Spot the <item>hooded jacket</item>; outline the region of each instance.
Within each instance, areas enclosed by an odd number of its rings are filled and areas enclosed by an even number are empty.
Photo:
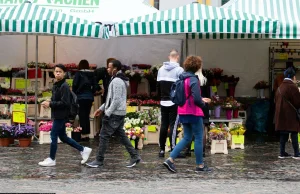
[[[107,97],[106,101],[100,108],[100,110],[104,111],[106,116],[110,117],[113,113],[113,115],[125,116],[126,114],[126,109],[127,91],[127,87],[129,87],[129,80],[120,70],[116,75],[112,77],[110,84],[109,82]]]
[[[173,106],[174,104],[170,99],[170,92],[172,84],[176,82],[179,78],[179,75],[184,71],[182,67],[180,67],[179,63],[173,62],[164,62],[162,67],[160,68],[158,72],[157,78],[158,96],[159,94],[161,100],[160,104],[163,106]]]
[[[73,82],[72,90],[77,96],[78,100],[86,99],[89,100],[93,100],[94,102],[94,93],[96,92],[97,86],[95,77],[94,72],[87,70],[81,70],[77,72],[76,71]]]

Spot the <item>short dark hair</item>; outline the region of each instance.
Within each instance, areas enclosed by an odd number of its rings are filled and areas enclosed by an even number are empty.
[[[287,78],[293,78],[296,74],[296,73],[293,67],[291,67],[287,68],[284,72],[284,77]]]
[[[58,68],[59,68],[65,72],[67,72],[67,68],[62,64],[58,64],[54,66],[56,67],[53,69]]]
[[[122,66],[121,62],[118,60],[114,60],[109,63],[112,63],[113,67],[117,69],[119,72],[121,70]]]
[[[197,56],[188,56],[184,62],[184,67],[185,71],[189,71],[193,73],[197,72],[202,66],[202,61],[201,57]]]
[[[84,59],[80,61],[78,67],[79,70],[85,69],[89,69],[89,62],[86,60]]]
[[[105,61],[107,62],[107,66],[108,68],[108,64],[117,59],[113,58],[109,58]]]

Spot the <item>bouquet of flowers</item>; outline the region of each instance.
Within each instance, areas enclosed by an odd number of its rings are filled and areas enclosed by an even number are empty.
[[[141,115],[137,112],[128,112],[130,113],[126,113],[126,117],[132,119],[130,118],[138,119],[140,116]]]
[[[81,132],[82,130],[83,129],[79,126],[80,127],[75,127],[73,128],[73,132]]]
[[[258,90],[261,89],[265,89],[269,87],[268,82],[264,81],[260,81],[256,83],[254,87],[254,89]]]
[[[212,123],[210,124],[209,139],[210,141],[215,140],[227,140],[227,139],[229,135],[229,130],[227,126],[225,125],[227,124],[221,124],[217,125],[217,124]]]
[[[35,96],[29,96],[28,99],[27,103],[30,104],[35,104]],[[25,100],[25,99],[24,98],[24,100]]]
[[[139,106],[141,102],[140,100],[134,99],[130,99],[129,102],[129,106]]]
[[[15,133],[14,128],[10,126],[6,125],[1,125],[0,128],[0,138],[7,138],[14,137]]]
[[[233,135],[243,135],[244,134],[246,130],[245,130],[243,126],[244,125],[238,124],[236,125],[232,128],[230,130],[230,134]]]
[[[140,138],[144,139],[144,134],[145,128],[143,127],[144,128],[137,127],[133,127],[135,128],[130,128],[126,129],[125,127],[125,133],[128,137],[131,140],[135,140]]]
[[[218,106],[222,106],[224,104],[224,100],[223,100],[218,96],[212,96],[210,106],[214,107]]]
[[[11,104],[12,98],[8,96],[6,96],[0,95],[0,104]]]
[[[51,131],[53,124],[53,122],[51,121],[47,122],[45,121],[41,121],[38,126],[39,126],[39,131],[43,131],[47,132]]]
[[[139,119],[129,118],[125,117],[125,125],[124,123],[125,128],[129,128],[140,127],[140,128],[144,126],[144,121],[138,118]]]
[[[239,110],[241,106],[241,102],[240,104],[239,102],[235,100],[232,102],[232,106],[233,110]]]
[[[139,83],[141,82],[142,78],[142,76],[140,72],[136,70],[134,71],[127,70],[126,72],[125,70],[125,74],[129,79],[131,81],[135,81]]]
[[[141,102],[140,105],[143,106],[159,106],[160,105],[160,101],[150,100],[145,100]]]
[[[42,103],[42,102],[52,99],[49,97],[44,97],[42,98],[38,98],[38,103]]]
[[[222,73],[223,73],[223,69],[217,68],[211,68],[211,70],[213,73],[213,77],[217,79],[221,79]]]
[[[23,125],[19,125],[21,124],[17,125],[14,125],[15,137],[20,138],[28,138],[33,136],[34,134],[34,130],[33,126],[27,124]]]
[[[16,103],[24,104],[25,102],[25,98],[23,97],[15,97],[17,98],[13,98],[13,102]]]
[[[233,110],[233,106],[232,106],[231,102],[226,102],[222,105],[222,109],[225,110]]]

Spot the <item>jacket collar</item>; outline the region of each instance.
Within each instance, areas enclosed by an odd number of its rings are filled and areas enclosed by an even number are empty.
[[[63,79],[54,83],[54,85],[59,87],[64,83],[66,79],[64,77]]]

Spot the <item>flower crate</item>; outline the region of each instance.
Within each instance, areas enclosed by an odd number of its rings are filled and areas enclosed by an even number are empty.
[[[5,125],[11,126],[11,119],[0,119],[0,125],[6,124]]]
[[[232,135],[231,142],[231,149],[238,149],[236,148],[244,149],[244,135]]]
[[[145,125],[145,130],[144,134],[145,136],[144,141],[144,145],[151,144],[159,144],[159,133],[160,129],[159,126],[155,125],[147,125],[146,127]]]
[[[48,131],[50,132],[43,131],[40,131],[39,138],[39,144],[50,144],[51,142],[51,138],[50,133],[52,132]],[[71,138],[71,131],[66,131],[67,136]],[[61,143],[61,141],[58,137],[58,143]]]
[[[29,116],[35,116],[35,104],[28,104],[27,109],[27,116],[31,117]],[[37,110],[37,115],[39,115],[39,107]]]
[[[40,106],[40,117],[45,118],[51,118],[51,108],[45,108],[42,106]]]
[[[211,140],[211,154],[221,153],[224,154],[228,154],[227,144],[227,140]]]

